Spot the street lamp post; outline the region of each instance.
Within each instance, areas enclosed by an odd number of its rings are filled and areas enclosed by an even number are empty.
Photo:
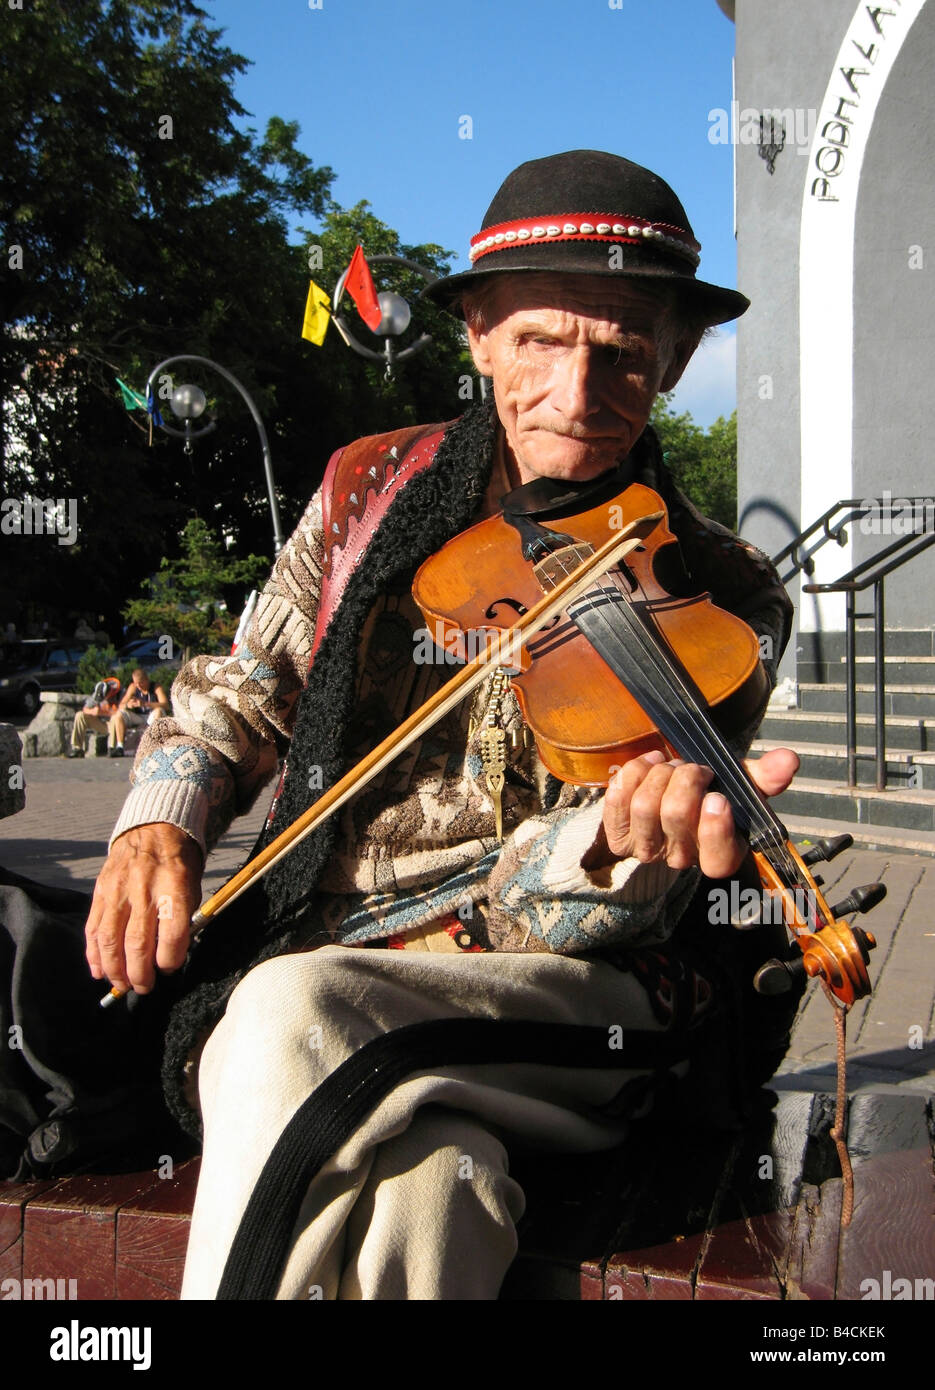
[[[221,374],[239,393],[246,404],[257,428],[260,440],[269,502],[273,526],[275,554],[279,554],[285,544],[275,492],[270,449],[264,425],[254,402],[241,382],[220,364],[206,357],[194,355],[177,355],[161,361],[151,372],[146,383],[146,400],[153,399],[153,383],[158,374],[174,364],[182,362],[195,363],[210,367]],[[206,435],[215,428],[215,422],[211,421],[197,431],[193,431],[191,423],[202,415],[206,406],[205,393],[197,386],[183,385],[174,389],[169,403],[174,415],[183,422],[184,428],[180,430],[164,423],[160,426],[167,433],[184,439],[186,448],[190,449],[192,439]]]
[[[392,340],[401,335],[410,324],[411,312],[407,301],[395,291],[381,291],[376,295],[382,314],[381,322],[373,331],[375,335],[384,337],[384,351],[380,353],[358,342],[340,313],[339,308],[350,266],[340,276],[334,290],[332,320],[345,344],[359,355],[385,364],[387,378],[392,375],[395,364],[414,356],[431,342],[431,335],[424,333],[406,348],[396,352]],[[413,260],[393,254],[381,253],[369,257],[369,264],[390,263],[404,266],[420,274],[429,285],[439,277]]]

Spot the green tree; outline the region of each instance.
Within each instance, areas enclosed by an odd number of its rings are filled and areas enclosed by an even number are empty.
[[[6,432],[0,488],[8,497],[65,497],[78,502],[78,542],[22,536],[0,546],[0,587],[20,628],[26,619],[86,610],[117,639],[125,599],[177,544],[186,520],[195,515],[232,538],[236,555],[269,546],[270,522],[258,440],[242,400],[220,377],[180,366],[175,380],[194,379],[207,391],[218,427],[190,456],[157,429],[150,444],[145,416],[124,411],[114,379],[117,374],[139,390],[156,361],[181,353],[213,357],[235,374],[255,399],[267,425],[285,525],[296,520],[333,449],[364,432],[459,414],[463,346],[458,325],[435,309],[418,310],[418,326],[433,333],[433,345],[390,383],[346,349],[332,329],[322,350],[300,340],[300,324],[310,270],[306,246],[290,244],[290,222],[322,223],[321,232],[304,234],[325,249],[325,273],[311,272],[330,289],[359,239],[368,251],[399,250],[439,272],[446,269],[440,247],[407,247],[363,205],[346,214],[328,199],[333,175],[300,150],[297,123],[274,117],[261,135],[247,125],[232,88],[247,61],[226,47],[191,0],[33,0],[21,10],[3,9],[0,206],[5,231],[0,279],[0,428]]]
[[[666,462],[680,488],[704,514],[732,529],[736,529],[737,511],[737,470],[736,411],[728,418],[719,417],[706,432],[694,422],[689,412],[678,414],[671,409],[671,395],[658,397],[651,416],[651,423],[658,434]]]
[[[112,674],[112,669],[116,662],[116,652],[112,644],[105,647],[90,646],[83,654],[79,663],[77,673],[77,691],[82,694],[90,694],[98,682],[102,681]]]
[[[218,538],[199,517],[186,523],[181,539],[182,555],[175,559],[163,558],[156,576],[145,582],[148,595],[130,601],[125,610],[128,621],[145,637],[166,637],[183,650],[183,660],[187,661],[192,651],[210,651],[232,641],[239,617],[227,609],[225,596],[231,588],[248,589],[260,583],[269,569],[269,558],[255,555],[239,560],[227,557]],[[166,656],[172,655],[168,642]]]
[[[461,414],[478,388],[462,322],[420,296],[428,281],[409,268],[378,263],[371,266],[376,291],[391,288],[402,294],[413,308],[411,325],[396,343],[401,350],[425,332],[431,336],[432,344],[388,378],[382,365],[373,363],[349,351],[332,324],[321,349],[305,344],[314,367],[319,353],[333,404],[348,429],[339,444],[352,437],[425,421],[449,419]],[[367,258],[386,253],[412,260],[436,277],[448,273],[450,253],[434,243],[415,246],[402,243],[397,233],[375,215],[364,200],[348,210],[332,202],[318,233],[308,232],[308,249],[320,247],[323,269],[311,277],[331,288],[350,260],[356,246],[361,245]],[[340,311],[358,342],[375,350],[381,342],[362,321],[349,295],[343,296]]]
[[[332,171],[317,168],[294,148],[296,128],[272,121],[263,141],[236,124],[245,114],[232,95],[233,82],[247,62],[223,46],[200,10],[186,0],[35,0],[22,10],[4,8],[0,71],[0,139],[4,152],[0,191],[5,249],[0,264],[0,421],[6,432],[2,486],[8,496],[68,497],[78,501],[79,536],[75,546],[27,536],[2,547],[0,583],[7,594],[28,595],[35,607],[60,608],[65,594],[81,609],[102,613],[114,635],[126,587],[154,568],[167,543],[193,511],[224,521],[235,534],[261,512],[263,485],[256,444],[250,441],[251,487],[212,488],[215,478],[191,467],[162,436],[153,450],[118,402],[114,374],[141,384],[153,362],[180,350],[219,356],[238,373],[250,364],[259,341],[281,331],[284,304],[295,295],[285,213],[322,213]]]

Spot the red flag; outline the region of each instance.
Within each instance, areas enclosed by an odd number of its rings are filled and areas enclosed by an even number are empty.
[[[370,269],[363,252],[362,248],[359,244],[354,252],[349,266],[345,283],[345,288],[353,299],[362,318],[371,330],[376,331],[382,318],[382,311],[379,304],[374,286]]]

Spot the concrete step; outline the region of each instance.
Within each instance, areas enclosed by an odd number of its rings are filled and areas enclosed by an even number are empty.
[[[887,715],[903,715],[935,719],[935,688],[927,685],[887,685],[884,694],[884,710]],[[846,706],[846,684],[842,682],[823,684],[798,684],[799,708],[808,711],[844,714]],[[874,686],[870,684],[858,684],[856,688],[858,714],[872,714],[874,709]]]
[[[935,791],[935,754],[889,748],[886,757],[887,789],[895,790],[918,790]],[[798,743],[793,746],[801,761],[798,777],[810,780],[829,781],[839,786],[847,781],[846,750],[840,743]],[[873,751],[858,752],[857,776],[858,786],[873,786],[876,778],[876,765]],[[785,745],[775,739],[756,739],[752,747],[753,754],[759,754]]]
[[[935,656],[895,656],[887,650],[885,657],[885,684],[935,687]],[[835,660],[809,661],[799,658],[796,664],[796,679],[803,684],[826,684],[840,682],[845,679],[846,663],[843,656]],[[874,656],[857,656],[856,663],[858,683],[867,683],[872,680],[876,665]]]
[[[776,741],[794,748],[804,743],[836,744],[843,747],[845,737],[843,714],[795,709],[779,710],[767,713],[759,731],[760,737]],[[935,718],[915,718],[905,715],[893,715],[886,718],[886,733],[888,746],[908,751],[935,751]],[[857,715],[857,748],[872,749],[874,740],[874,720],[866,715]]]
[[[818,816],[803,816],[796,814],[784,814],[781,818],[790,836],[801,850],[820,838],[833,838],[844,833],[851,834],[856,846],[867,849],[912,854],[924,853],[935,856],[935,833],[878,825],[862,824]],[[815,870],[822,871],[819,864]]]
[[[845,632],[798,633],[796,640],[796,650],[802,660],[808,662],[834,662],[844,658],[845,652]],[[935,628],[915,629],[886,628],[885,633],[885,650],[889,656],[935,656]],[[859,656],[872,656],[874,647],[873,623],[857,625],[856,636],[856,651]]]
[[[839,820],[845,822],[923,832],[927,834],[935,833],[935,791],[904,789],[888,789],[881,792],[865,787],[849,790],[845,784],[798,777],[786,793],[770,802],[781,820],[793,817],[814,823],[815,818]]]

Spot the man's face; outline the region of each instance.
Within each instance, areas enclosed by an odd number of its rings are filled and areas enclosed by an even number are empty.
[[[629,452],[647,424],[656,393],[676,381],[684,364],[670,364],[658,343],[666,309],[649,294],[605,277],[537,273],[502,276],[485,308],[486,328],[479,332],[468,326],[469,343],[479,371],[492,377],[497,411],[522,482],[541,476],[587,482],[605,472]]]
[[[145,671],[137,670],[132,673],[132,679],[138,688],[146,692],[149,687],[149,678]]]

